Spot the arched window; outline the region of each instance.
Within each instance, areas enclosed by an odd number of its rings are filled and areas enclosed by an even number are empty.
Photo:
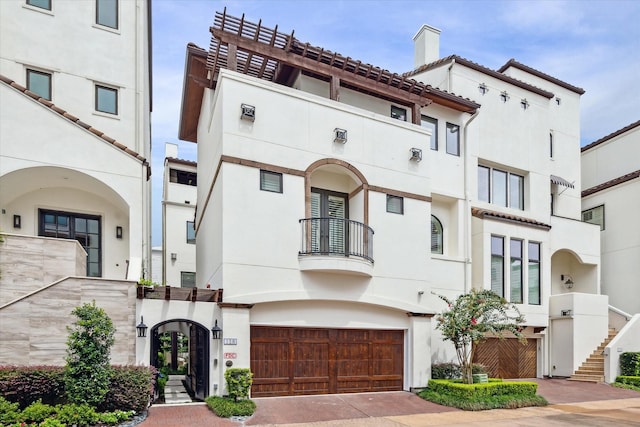
[[[439,254],[443,254],[443,228],[441,223],[439,219],[432,215],[431,218],[431,253]]]

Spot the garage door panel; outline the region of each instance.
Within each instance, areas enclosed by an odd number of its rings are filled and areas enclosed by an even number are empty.
[[[403,389],[403,363],[404,331],[389,331],[338,329],[268,327],[258,326],[251,328],[252,355],[251,360],[251,368],[254,373],[254,386],[251,394],[257,397],[266,396],[338,393],[376,391],[395,391]],[[288,374],[283,374],[284,364],[279,364],[277,369],[264,364],[264,359],[270,359],[269,351],[277,352],[276,358],[288,357],[287,369]],[[267,347],[265,341],[275,340],[280,347]],[[277,378],[263,377],[274,373],[280,374]],[[259,374],[255,369],[261,362],[263,367]],[[288,381],[288,388],[283,387],[282,381]],[[270,329],[278,331],[264,331],[260,329]],[[253,347],[257,345],[259,349],[254,352]],[[287,352],[285,346],[292,351]]]
[[[268,378],[289,377],[289,343],[254,343],[251,348],[252,371],[257,378]]]

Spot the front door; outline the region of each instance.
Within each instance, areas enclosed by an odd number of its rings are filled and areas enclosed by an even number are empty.
[[[347,194],[315,188],[311,188],[311,208],[312,226],[311,235],[312,252],[316,253],[331,254],[345,254],[347,246],[347,225],[348,211]]]

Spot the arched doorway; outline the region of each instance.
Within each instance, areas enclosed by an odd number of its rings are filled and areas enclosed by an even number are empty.
[[[163,344],[161,340],[162,335],[168,333],[174,333],[186,338],[186,340],[171,346],[174,352],[179,345],[187,347],[186,358],[185,381],[196,399],[202,400],[209,395],[209,366],[210,344],[210,333],[209,329],[196,322],[186,319],[170,319],[157,324],[151,330],[151,343],[150,364],[158,369],[162,368],[161,364],[166,366],[166,356],[162,361]],[[176,359],[175,355],[171,353],[172,366]]]

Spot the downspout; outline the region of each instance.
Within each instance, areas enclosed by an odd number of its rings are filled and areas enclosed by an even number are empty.
[[[464,195],[465,199],[464,204],[464,219],[465,223],[464,238],[464,293],[468,293],[471,288],[471,203],[469,179],[469,165],[470,157],[468,147],[467,127],[478,115],[480,111],[479,108],[463,126],[463,131],[464,179]],[[453,67],[453,61],[451,65]]]

